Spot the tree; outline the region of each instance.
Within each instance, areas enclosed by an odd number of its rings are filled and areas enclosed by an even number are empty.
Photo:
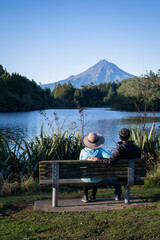
[[[127,79],[123,81],[122,81],[121,85],[118,90],[118,94],[123,95],[123,96],[128,98],[132,98],[134,102],[137,102],[141,104],[143,103],[146,107],[150,107],[153,106],[156,101],[160,99],[160,77],[158,77],[158,74],[156,74],[151,71],[150,72],[140,77],[135,77],[132,79]]]
[[[6,73],[6,71],[4,70],[2,65],[0,65],[0,76]]]

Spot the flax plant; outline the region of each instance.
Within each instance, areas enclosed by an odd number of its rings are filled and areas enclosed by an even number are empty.
[[[18,179],[22,177],[24,172],[23,173],[24,168],[23,168],[25,161],[24,153],[20,143],[19,144],[12,140],[5,138],[1,133],[0,138],[0,167],[1,171],[0,172],[2,176],[6,177],[6,176],[10,179],[14,180]]]
[[[146,154],[148,162],[148,165],[156,165],[159,160],[159,149],[160,151],[159,137],[154,131],[154,123],[153,123],[150,130],[147,131],[146,129],[141,129],[140,126],[132,129],[130,129],[131,135],[131,141],[132,139],[135,143],[137,145],[141,148],[142,152],[142,153]]]
[[[40,137],[36,136],[32,139],[27,140],[22,140],[18,143],[12,140],[8,140],[2,135],[0,135],[0,172],[2,176],[10,180],[16,180],[20,181],[25,176],[30,177],[31,175],[34,177],[38,177],[38,165],[39,161],[46,160],[75,160],[79,158],[79,154],[82,148],[82,137],[80,133],[76,134],[75,132],[69,135],[69,129],[67,126],[67,130],[60,134],[54,131],[50,134],[46,133],[43,129],[43,124],[41,128]]]

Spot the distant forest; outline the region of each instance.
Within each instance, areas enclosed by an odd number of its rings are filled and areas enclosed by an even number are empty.
[[[88,85],[81,86],[81,89],[77,89],[69,82],[67,85],[66,83],[62,84],[57,83],[52,93],[49,88],[43,89],[33,80],[32,81],[16,73],[10,75],[0,64],[0,112],[22,111],[46,109],[57,108],[77,108],[75,99],[78,101],[81,107],[109,107],[118,109],[131,111],[136,110],[137,105],[140,110],[149,110],[160,111],[160,69],[157,74],[151,71],[143,76],[126,79],[121,82],[117,81],[113,83],[110,82],[106,83],[101,83],[98,85],[94,85],[91,83]]]

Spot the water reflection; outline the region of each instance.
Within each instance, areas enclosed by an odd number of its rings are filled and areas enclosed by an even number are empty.
[[[55,110],[45,110],[40,113],[39,111],[35,111],[16,113],[0,113],[0,131],[7,137],[16,140],[23,138],[24,139],[32,138],[36,135],[40,135],[40,131],[42,123],[44,124],[44,131],[51,131],[50,126],[51,122],[54,129],[61,129],[62,131],[67,129],[67,125],[69,124],[70,133],[74,131],[81,131],[81,124],[80,117],[79,113],[77,109],[64,110],[60,109]],[[92,131],[98,132],[104,135],[106,141],[105,142],[104,148],[108,149],[112,149],[115,145],[114,141],[118,141],[118,134],[119,130],[123,127],[134,127],[140,124],[140,119],[136,112],[131,112],[117,111],[109,109],[103,108],[90,108],[84,110],[84,130],[86,134]],[[156,113],[155,119],[155,123],[156,129],[160,132],[160,113]],[[148,113],[146,120],[146,124],[148,127],[152,125],[153,118],[152,113]],[[55,117],[58,117],[58,121],[55,120]]]
[[[5,124],[7,125],[1,125],[0,128],[0,132],[5,136],[8,138],[15,140],[21,139],[22,138],[26,139],[26,138],[28,134],[28,128],[22,126],[16,125],[10,126],[12,125]]]

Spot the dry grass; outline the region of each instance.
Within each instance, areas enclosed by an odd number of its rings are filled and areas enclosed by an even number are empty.
[[[23,192],[32,193],[36,191],[38,187],[38,182],[35,180],[34,179],[32,175],[30,177],[24,176],[22,179],[21,184],[20,182],[21,192]]]
[[[19,185],[17,181],[16,181],[12,183],[10,183],[6,180],[5,179],[1,185],[0,194],[0,196],[8,196],[14,194],[18,191],[19,187]]]

